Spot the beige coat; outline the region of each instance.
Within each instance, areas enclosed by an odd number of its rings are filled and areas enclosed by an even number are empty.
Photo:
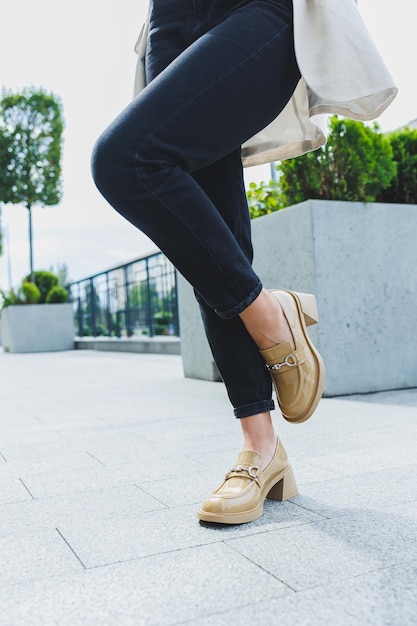
[[[244,167],[290,158],[318,148],[326,142],[323,117],[311,117],[323,114],[336,114],[362,121],[371,120],[380,115],[395,98],[397,91],[395,84],[365,26],[354,0],[293,0],[294,10],[294,32],[296,57],[302,77],[287,105],[274,121],[242,146],[242,159]],[[134,94],[138,94],[146,85],[144,64],[147,36],[147,23],[144,24],[135,47],[138,57]]]

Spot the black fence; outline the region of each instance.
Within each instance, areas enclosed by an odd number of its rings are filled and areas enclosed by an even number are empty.
[[[177,279],[174,267],[162,253],[157,253],[72,283],[69,287],[70,298],[73,303],[76,326],[79,336],[137,337],[161,335],[179,335],[177,292]]]

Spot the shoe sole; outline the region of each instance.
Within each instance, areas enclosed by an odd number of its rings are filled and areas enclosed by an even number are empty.
[[[236,513],[228,515],[223,515],[207,512],[200,509],[197,513],[197,518],[201,521],[223,524],[241,524],[253,521],[259,518],[263,515],[263,507],[266,499],[271,499],[281,501],[285,501],[298,495],[298,490],[296,485],[292,468],[289,464],[285,469],[268,482],[268,486],[264,488],[265,494],[256,508],[240,513]]]

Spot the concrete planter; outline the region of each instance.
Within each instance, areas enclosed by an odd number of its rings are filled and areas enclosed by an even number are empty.
[[[1,333],[4,352],[39,352],[68,350],[74,348],[74,326],[72,304],[68,303],[57,304],[13,305],[1,310]]]
[[[252,221],[255,256],[254,266],[267,288],[280,288],[314,293],[317,298],[320,316],[320,325],[311,328],[311,336],[324,358],[327,372],[325,395],[330,396],[417,387],[417,328],[416,324],[417,296],[417,205],[370,204],[313,200]],[[181,279],[179,299],[182,351],[186,376],[215,380],[217,376],[201,324],[197,322],[198,312],[190,287]]]

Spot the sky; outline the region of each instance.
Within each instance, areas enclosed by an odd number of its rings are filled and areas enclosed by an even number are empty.
[[[96,138],[129,102],[132,96],[136,60],[133,48],[147,9],[147,0],[119,0],[116,4],[99,0],[60,0],[17,0],[4,5],[0,27],[0,85],[12,90],[27,86],[41,87],[61,97],[65,121],[63,167],[64,198],[57,207],[33,208],[34,248],[35,269],[54,269],[63,264],[68,265],[69,279],[77,280],[155,251],[154,244],[116,213],[98,193],[90,176],[90,154]],[[393,3],[379,0],[359,0],[359,7],[367,26],[399,88],[399,96],[378,121],[384,133],[406,125],[417,117],[417,84],[413,70],[417,57],[417,38],[415,32],[417,21],[417,0],[397,0]],[[2,207],[2,221],[6,234],[5,249],[0,261],[0,289],[18,285],[29,269],[28,225],[26,208],[18,205]],[[270,180],[269,165],[245,170],[245,182]]]

